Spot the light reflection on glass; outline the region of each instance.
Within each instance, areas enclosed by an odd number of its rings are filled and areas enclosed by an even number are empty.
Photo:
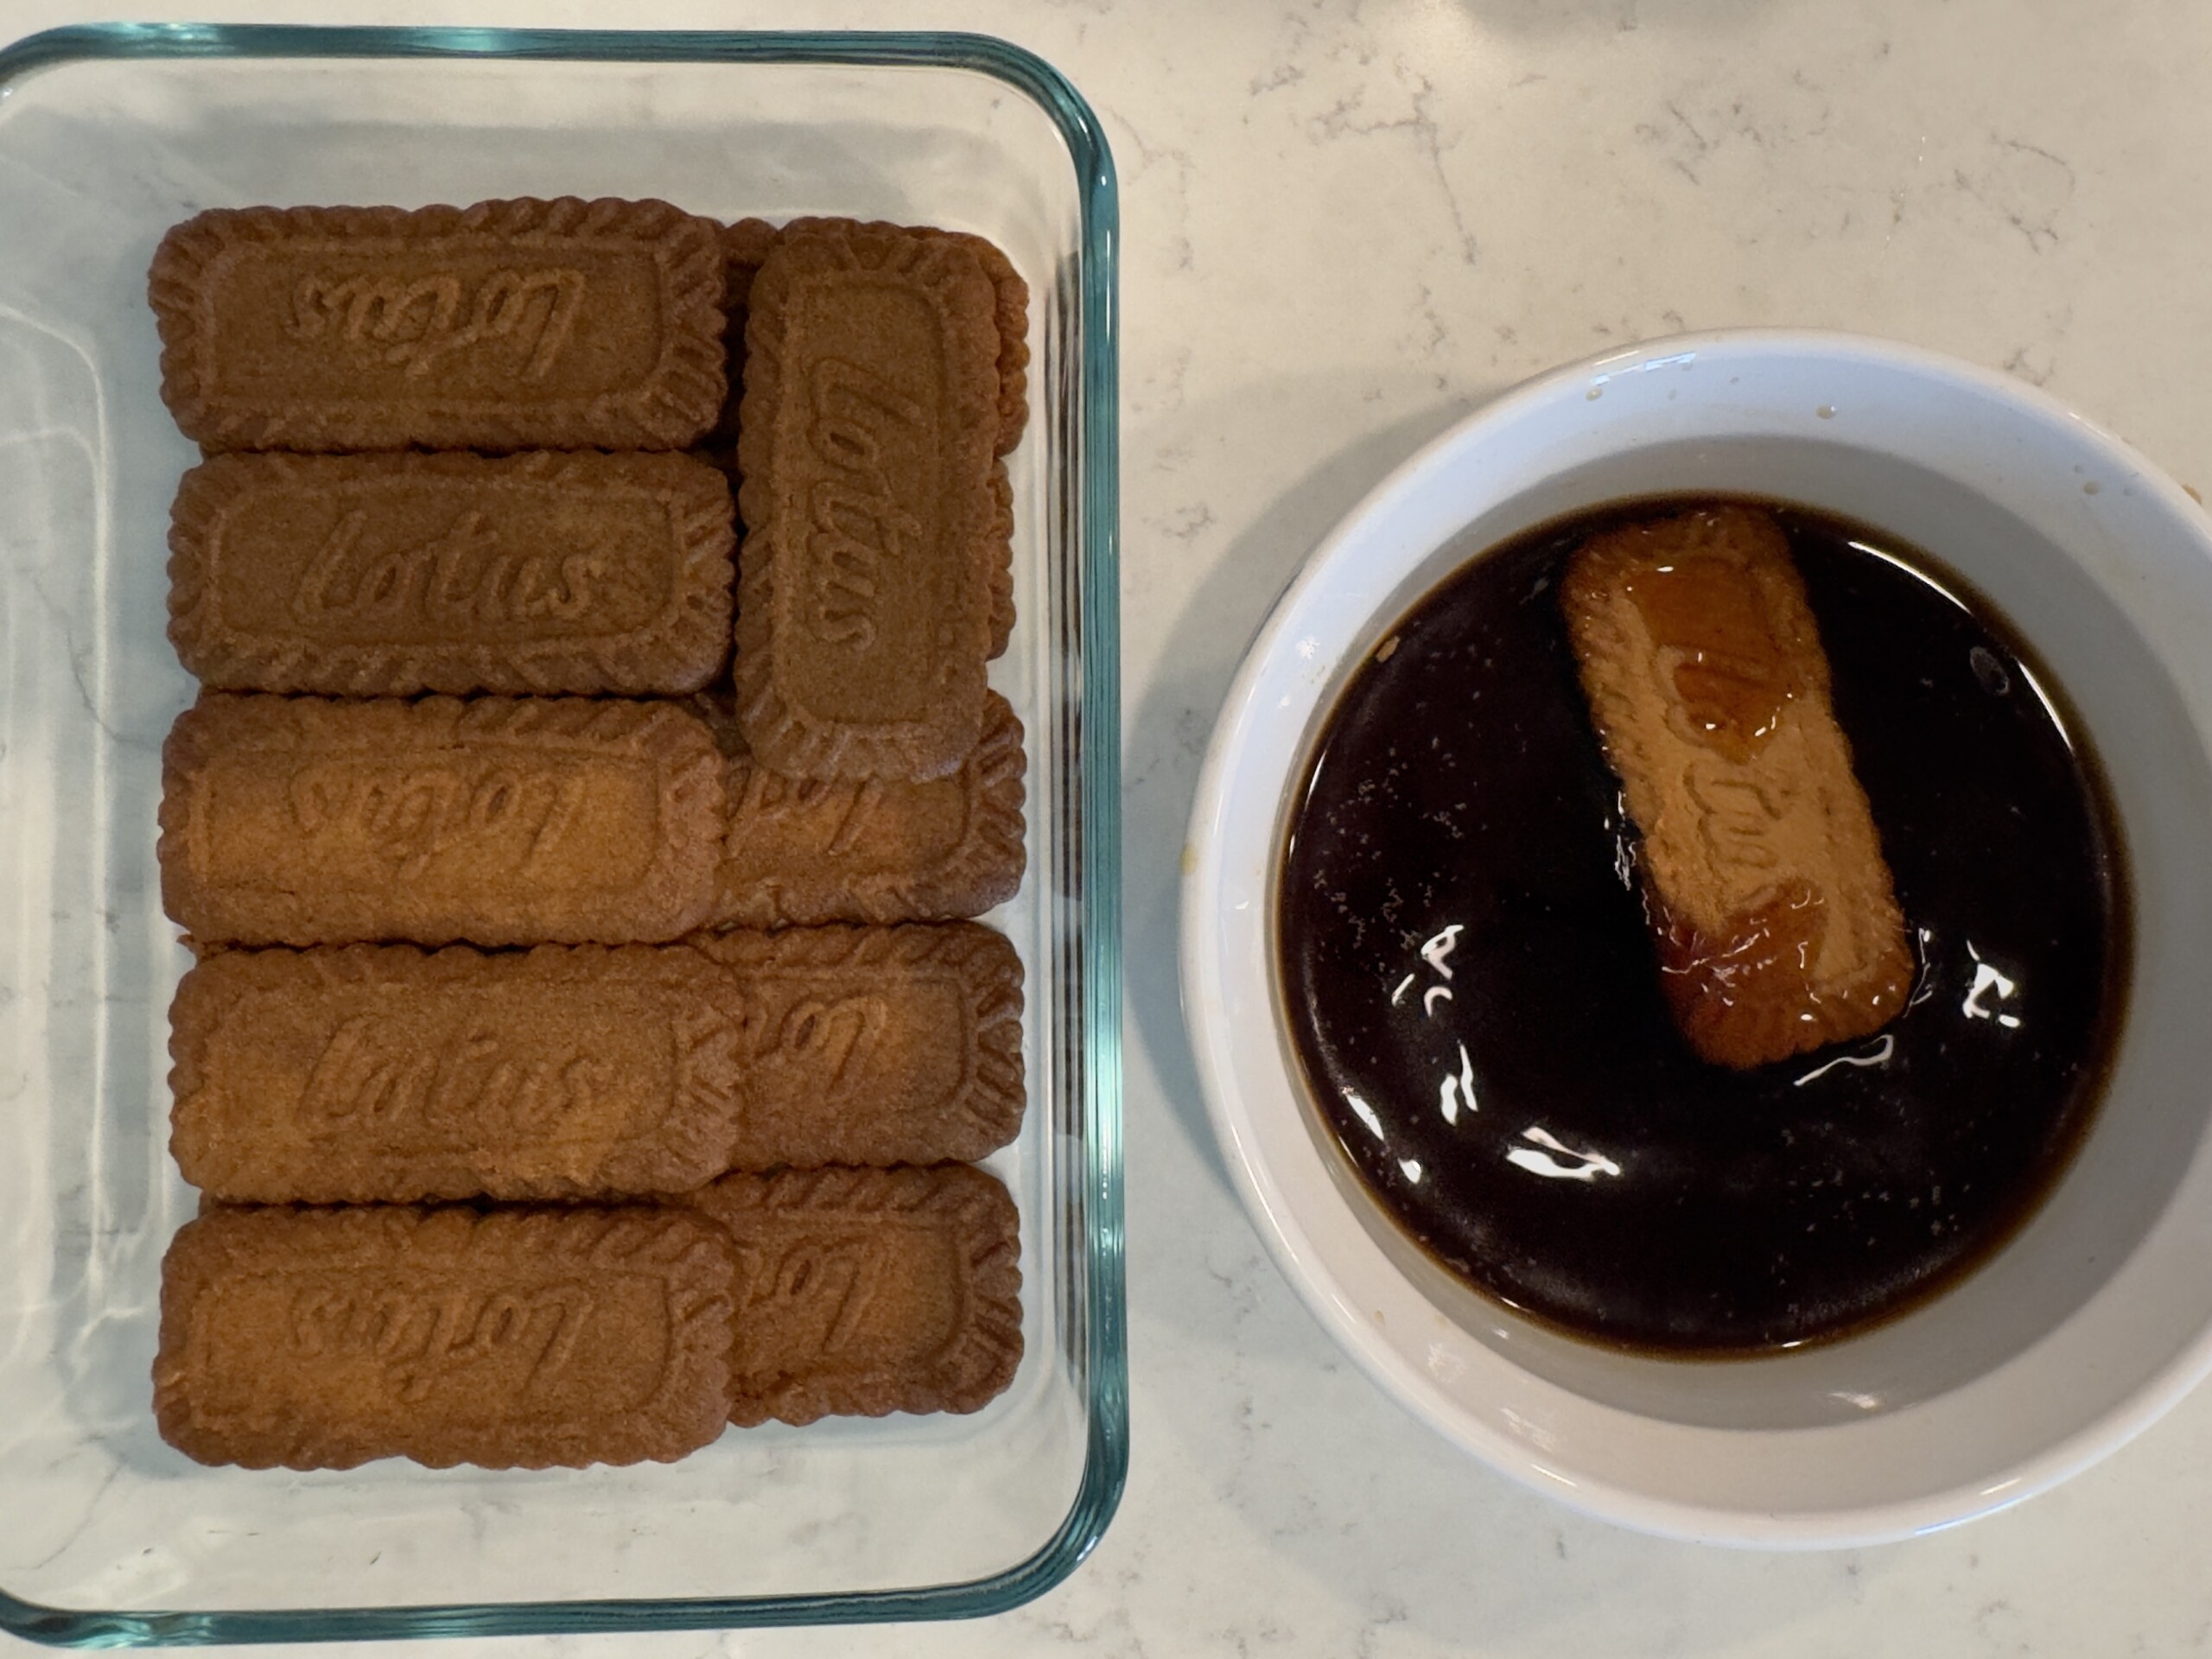
[[[1422,1173],[1422,1166],[1417,1160],[1407,1159],[1400,1160],[1400,1168],[1408,1181],[1416,1184],[1421,1180]]]
[[[1534,1145],[1511,1148],[1506,1154],[1509,1162],[1529,1173],[1548,1178],[1592,1182],[1601,1176],[1618,1177],[1624,1173],[1621,1165],[1599,1153],[1578,1150],[1565,1144],[1540,1126],[1531,1124],[1521,1132],[1522,1138]]]
[[[1379,1141],[1384,1139],[1384,1131],[1378,1116],[1371,1106],[1356,1093],[1346,1089],[1344,1093],[1346,1103],[1358,1119]]]

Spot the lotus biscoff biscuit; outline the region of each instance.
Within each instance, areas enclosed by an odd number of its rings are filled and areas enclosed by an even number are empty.
[[[170,1011],[174,1154],[185,1180],[224,1201],[322,1203],[639,1196],[692,1190],[726,1171],[740,1133],[751,998],[728,970],[685,948],[542,946],[523,954],[359,945],[306,950],[230,950],[200,962],[181,980]]]
[[[1002,251],[987,238],[969,233],[825,217],[796,219],[781,230],[764,219],[751,217],[724,226],[725,303],[731,320],[728,334],[733,353],[732,389],[741,385],[743,321],[753,278],[784,232],[825,231],[842,235],[855,231],[944,236],[969,249],[993,285],[995,317],[999,334],[999,397],[995,451],[1003,456],[1017,447],[1027,423],[1028,287]]]
[[[710,427],[722,399],[721,264],[717,226],[656,201],[490,201],[470,207],[213,209],[173,229],[149,270],[149,295],[162,329],[163,394],[184,431],[211,448],[351,449],[425,446],[512,449],[540,447],[682,448]]]
[[[689,1201],[728,1231],[740,1262],[734,1319],[732,1421],[747,1426],[772,1420],[802,1425],[826,1415],[976,1411],[1008,1386],[1021,1358],[1018,1219],[1013,1201],[995,1177],[969,1166],[950,1166],[889,1170],[836,1169],[726,1177]]]
[[[366,1207],[334,1210],[213,1210],[180,1230],[163,1261],[154,1408],[162,1439],[198,1462],[262,1468],[340,1469],[395,1455],[435,1467],[535,1468],[672,1460],[715,1440],[732,1410],[733,1319],[737,1265],[728,1230],[678,1209],[577,1208],[504,1211]]]
[[[697,702],[728,757],[727,824],[711,918],[712,925],[772,928],[836,922],[934,921],[977,916],[1014,896],[1025,874],[1024,757],[1021,726],[1005,699],[991,693],[977,745],[949,777],[921,781],[896,779],[811,779],[785,777],[760,764],[745,747],[733,720],[709,697]]]
[[[998,334],[997,370],[999,379],[995,453],[1004,456],[1018,446],[1027,420],[1028,288],[1002,250],[986,238],[969,233],[830,217],[807,217],[792,220],[779,232],[756,219],[729,226],[725,233],[731,287],[748,294],[752,278],[781,235],[821,233],[843,237],[857,233],[940,237],[958,244],[974,255],[993,289],[995,321]]]
[[[210,449],[275,448],[314,451],[419,447],[510,450],[538,448],[683,448],[713,426],[724,398],[721,227],[659,200],[491,200],[469,207],[211,209],[171,229],[150,264],[148,291],[162,335],[162,396],[184,433]]]
[[[727,1167],[755,1170],[836,1164],[873,1166],[980,1159],[1013,1141],[1026,1103],[1021,1043],[1023,965],[1004,936],[973,922],[930,925],[810,928],[694,936],[694,947],[728,969],[743,995],[748,1020],[742,1063],[744,1107],[729,1145]]]
[[[723,825],[723,761],[703,723],[677,704],[551,698],[348,702],[210,694],[179,717],[164,747],[159,854],[165,910],[200,943],[308,944],[400,939],[426,944],[634,943],[672,938],[702,924],[712,906]]]
[[[186,974],[171,1007],[173,1151],[185,1179],[222,1200],[269,1203],[645,1197],[692,1190],[730,1169],[928,1162],[984,1156],[1014,1138],[1025,1108],[1020,962],[1003,937],[974,924],[723,935],[667,947],[541,946],[525,954],[391,946],[219,951]]]
[[[1012,452],[1027,423],[1027,289],[1002,251],[976,236],[836,219],[719,226],[660,202],[557,199],[450,207],[217,209],[173,228],[149,271],[167,404],[205,458],[181,482],[171,522],[171,640],[205,690],[164,745],[159,858],[164,903],[199,957],[171,1007],[172,1152],[203,1203],[164,1258],[154,1407],[162,1438],[199,1461],[308,1471],[391,1457],[501,1469],[675,1459],[734,1423],[978,1408],[1008,1387],[1022,1355],[1019,1217],[999,1180],[963,1163],[1009,1144],[1025,1114],[1023,963],[1005,937],[964,919],[1014,895],[1026,865],[1022,728],[984,675],[1014,627]]]
[[[993,284],[997,328],[999,388],[995,451],[1001,458],[1017,447],[1027,422],[1027,287],[1001,250],[984,238],[969,234],[827,218],[807,218],[792,221],[785,230],[795,232],[815,231],[842,235],[855,232],[947,237],[971,251]],[[745,315],[753,277],[783,232],[762,219],[747,219],[724,228],[732,396],[716,439],[734,445],[738,429],[738,401],[743,381]],[[1003,461],[992,470],[991,486],[998,519],[991,538],[1001,554],[990,573],[991,632],[988,656],[995,659],[1006,649],[1014,620],[1012,575],[1012,489]]]
[[[1871,811],[1831,704],[1827,662],[1784,534],[1769,512],[1732,505],[1634,522],[1592,537],[1572,556],[1560,598],[1592,720],[1643,839],[1641,861],[1666,995],[1686,1039],[1702,1058],[1743,1068],[1873,1032],[1903,1009],[1915,965]]]
[[[172,512],[169,635],[185,667],[211,689],[403,696],[423,691],[647,695],[695,692],[722,671],[729,655],[734,541],[731,494],[720,471],[687,456],[537,453],[500,458],[461,454],[309,456],[219,454],[185,474]]]
[[[789,776],[928,779],[953,772],[980,736],[992,633],[994,573],[1005,563],[1003,499],[995,486],[999,342],[994,288],[971,250],[950,237],[863,227],[784,232],[760,267],[749,293],[746,377],[739,444],[742,518],[735,673],[740,725],[761,762]]]

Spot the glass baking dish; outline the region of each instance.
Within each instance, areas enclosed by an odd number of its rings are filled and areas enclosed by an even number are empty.
[[[1115,175],[1096,117],[1050,66],[996,40],[952,35],[694,34],[116,26],[56,30],[0,52],[0,1628],[51,1643],[101,1645],[718,1626],[978,1615],[1013,1606],[1060,1580],[1098,1539],[1118,1500],[1127,1462],[1120,1150]],[[735,1432],[675,1465],[498,1474],[390,1462],[304,1475],[199,1467],[158,1440],[149,1408],[160,1257],[196,1201],[167,1159],[166,1005],[188,958],[160,908],[154,860],[160,741],[194,690],[164,639],[167,508],[195,454],[162,409],[144,270],[162,230],[203,207],[276,203],[424,203],[560,194],[662,197],[720,219],[830,213],[978,231],[1002,246],[1031,283],[1032,425],[1013,457],[1018,628],[991,677],[1027,728],[1029,874],[1020,899],[992,915],[1027,963],[1029,1114],[1020,1140],[993,1162],[1020,1205],[1027,1353],[1012,1389],[976,1416],[842,1421]]]

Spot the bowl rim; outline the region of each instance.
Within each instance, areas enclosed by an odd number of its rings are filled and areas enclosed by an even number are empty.
[[[1399,464],[1322,537],[1254,635],[1224,697],[1198,777],[1186,834],[1180,890],[1180,990],[1184,1017],[1209,1118],[1239,1198],[1277,1267],[1315,1318],[1353,1362],[1414,1418],[1516,1484],[1591,1516],[1662,1537],[1739,1547],[1789,1549],[1849,1548],[1920,1535],[2007,1508],[2070,1478],[2149,1427],[2212,1371],[2212,1322],[2118,1404],[2006,1467],[1998,1478],[1967,1481],[1903,1499],[1815,1510],[1745,1510],[1663,1497],[1578,1466],[1568,1476],[1529,1445],[1465,1409],[1385,1338],[1325,1261],[1254,1136],[1257,1116],[1281,1104],[1248,1099],[1218,1011],[1223,979],[1215,916],[1226,854],[1218,825],[1246,715],[1305,601],[1367,530],[1530,412],[1567,399],[1595,398],[1609,379],[1690,359],[1852,363],[1934,381],[2012,405],[2030,420],[2067,433],[2196,531],[2201,550],[2212,559],[2212,515],[2158,467],[2113,433],[2037,386],[1924,347],[1866,334],[1818,328],[1754,327],[1695,331],[1610,349],[1532,375],[1465,416]],[[1846,1432],[1827,1428],[1694,1431],[1777,1444],[1793,1435]],[[1340,1183],[1328,1182],[1329,1200],[1355,1228],[1362,1224]],[[1362,626],[1402,601],[1384,594]],[[1389,1271],[1426,1302],[1393,1263]]]

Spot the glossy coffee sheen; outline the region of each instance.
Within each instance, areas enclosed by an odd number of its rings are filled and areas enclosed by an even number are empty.
[[[2105,795],[2050,691],[1990,611],[1924,556],[1866,526],[1779,506],[1833,671],[1833,695],[1921,963],[1908,1010],[1876,1036],[1742,1072],[1700,1063],[1669,1018],[1636,880],[1637,840],[1588,721],[1556,596],[1563,561],[1585,536],[1628,517],[1700,504],[1674,498],[1599,511],[1543,526],[1470,562],[1412,608],[1355,674],[1321,730],[1286,848],[1276,904],[1281,981],[1303,1074],[1334,1139],[1385,1211],[1433,1255],[1481,1291],[1572,1333],[1617,1345],[1680,1353],[1741,1354],[1837,1337],[1914,1305],[1993,1252],[2050,1190],[2092,1115],[2119,1027],[2128,950],[2126,873]]]

